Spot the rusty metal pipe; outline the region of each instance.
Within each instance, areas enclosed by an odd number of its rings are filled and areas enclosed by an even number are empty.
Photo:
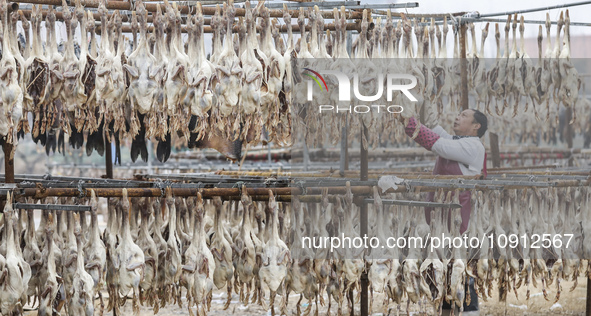
[[[32,197],[38,199],[49,197],[78,197],[82,194],[86,197],[90,197],[90,189],[82,189],[82,192],[76,188],[48,188],[39,187],[35,188],[27,188],[23,189],[22,196]],[[224,196],[240,196],[241,192],[240,188],[204,188],[200,189],[194,188],[173,188],[172,192],[174,196],[196,196],[199,191],[203,197]],[[267,195],[270,189],[274,195],[298,195],[303,193],[300,188],[247,188],[247,194],[252,196],[257,195]],[[161,197],[163,191],[158,188],[127,188],[128,197]],[[123,188],[93,188],[97,197],[121,197]],[[365,186],[356,186],[351,188],[354,194],[366,195],[371,193],[371,187]],[[328,187],[329,194],[345,194],[345,187]],[[311,188],[306,189],[306,194],[321,194],[321,187]]]
[[[247,193],[251,196],[258,196],[256,200],[264,200],[268,199],[268,193],[270,189],[275,196],[282,196],[280,200],[285,202],[291,201],[291,195],[321,195],[323,189],[328,189],[328,194],[338,195],[342,195],[346,193],[346,187],[320,187],[306,188],[305,193],[299,188],[291,188],[247,188]],[[18,196],[32,197],[36,199],[42,199],[48,197],[80,197],[81,195],[85,197],[90,197],[90,189],[66,188],[49,188],[38,187],[22,189],[22,193],[14,192]],[[219,196],[229,200],[239,199],[242,191],[238,188],[173,188],[172,192],[174,196],[183,197],[196,196],[199,191],[204,198],[210,198],[215,196]],[[127,188],[128,197],[163,197],[163,191],[159,188]],[[93,188],[97,197],[122,197],[122,192],[123,188]],[[518,184],[520,185],[499,185],[495,188],[491,188],[486,185],[476,185],[469,190],[476,190],[487,191],[501,187],[505,190],[516,189],[532,188],[532,186]],[[554,181],[551,186],[558,187],[576,187],[582,185],[590,185],[590,180],[584,182],[577,180],[565,180],[563,181]],[[372,192],[372,187],[368,186],[351,186],[352,193],[358,196],[369,196]],[[428,186],[413,186],[413,192],[432,192],[438,190],[441,186],[433,185]],[[389,189],[386,193],[393,192],[407,192],[406,186],[400,186],[395,190]],[[455,190],[455,188],[444,188],[444,190]]]
[[[110,10],[131,10],[131,3],[126,1],[107,1],[106,8]],[[50,5],[61,6],[62,4],[61,0],[17,0],[13,2],[20,3]],[[98,8],[99,4],[99,0],[81,0],[81,4],[85,7]],[[362,19],[362,12],[356,11],[349,11],[346,19]],[[279,9],[270,9],[269,11],[270,17],[282,18],[284,11]],[[158,4],[148,2],[143,4],[148,12],[156,12]],[[202,13],[205,15],[215,15],[216,7],[202,7]],[[187,14],[191,12],[191,7],[184,5],[178,6],[181,14]],[[319,11],[324,18],[333,19],[333,11]],[[236,8],[236,17],[245,16],[245,9],[241,8]],[[286,10],[294,17],[299,16],[299,10]],[[307,16],[308,11],[305,11]]]
[[[63,13],[58,11],[54,11],[54,13],[56,17],[56,21],[63,21]],[[30,19],[32,14],[32,10],[21,10],[26,18]],[[93,17],[96,21],[100,21],[101,16],[99,13],[93,12]],[[41,13],[44,19],[47,15],[49,10],[43,9],[42,8]],[[124,22],[130,22],[130,21],[127,16],[128,15],[121,15],[123,23]],[[150,15],[148,18],[148,23],[152,23],[152,18]],[[108,14],[109,18],[112,14]]]
[[[360,24],[356,23],[349,23],[345,26],[347,30],[355,30],[360,31]],[[131,33],[132,31],[130,25],[122,25],[121,29],[123,33]],[[203,26],[203,33],[213,33],[213,28],[210,26]],[[335,26],[336,25],[332,24],[325,25],[325,29],[335,30]],[[299,25],[292,25],[293,32],[299,32],[300,30]],[[287,32],[287,25],[282,25],[280,29],[281,32]],[[238,33],[239,29],[238,25],[233,27],[232,33]],[[154,26],[148,26],[147,31],[150,32],[154,32]],[[181,30],[183,33],[187,33],[187,27],[182,25]],[[96,30],[97,34],[100,34],[100,26],[97,26]],[[311,26],[306,26],[306,30],[309,31],[311,30]],[[260,27],[257,27],[257,31],[261,32],[260,31]]]

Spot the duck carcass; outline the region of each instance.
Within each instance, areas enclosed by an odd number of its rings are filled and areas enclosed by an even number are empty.
[[[127,194],[127,190],[123,188],[122,205],[122,209],[121,240],[119,246],[115,249],[114,267],[118,272],[118,290],[117,295],[127,296],[133,290],[133,311],[135,316],[139,315],[139,305],[137,299],[139,292],[139,285],[144,276],[145,263],[144,254],[141,248],[132,240],[129,224],[129,214],[130,206]],[[118,310],[118,303],[114,306]]]
[[[10,193],[8,193],[4,211],[4,228],[6,231],[6,251],[4,268],[0,277],[0,312],[4,315],[9,315],[16,311],[22,313],[24,304],[26,304],[26,297],[29,281],[31,277],[31,269],[28,263],[25,262],[20,253],[20,246],[16,244],[14,229],[16,218],[14,210],[12,208],[12,201]],[[6,4],[0,3],[0,6],[6,7]],[[7,51],[2,52],[7,54]]]
[[[227,288],[227,300],[224,306],[224,310],[228,308],[231,300],[233,269],[232,258],[232,250],[230,242],[226,237],[222,221],[222,214],[225,209],[220,198],[216,197],[213,202],[215,207],[214,234],[211,240],[210,247],[212,253],[215,261],[215,269],[213,275],[213,280],[217,289]]]
[[[155,78],[160,70],[156,65],[156,58],[152,55],[148,46],[147,29],[147,12],[141,0],[136,3],[136,11],[140,27],[139,44],[128,58],[127,63],[123,66],[131,78],[128,91],[129,100],[132,111],[130,133],[133,140],[131,148],[131,158],[134,162],[140,154],[143,161],[147,161],[148,157],[146,142],[146,127],[144,119],[145,115],[151,111],[157,96],[157,91],[158,83]]]
[[[279,219],[278,215],[277,204],[274,197],[273,192],[269,189],[269,208],[272,217],[270,238],[266,241],[263,247],[262,260],[262,265],[259,270],[259,276],[262,283],[267,285],[271,293],[270,300],[272,314],[274,314],[274,300],[278,289],[282,285],[287,273],[287,265],[291,260],[290,250],[283,241],[279,238]]]
[[[70,290],[68,297],[70,298],[68,301],[68,313],[72,315],[94,316],[94,281],[90,274],[85,270],[82,234],[78,220],[78,214],[75,214],[76,228],[74,233],[77,245],[76,269],[74,273]]]
[[[0,136],[6,137],[4,141],[11,144],[15,141],[16,131],[16,124],[19,122],[22,115],[23,97],[23,92],[19,84],[19,74],[16,59],[12,52],[13,48],[11,46],[12,39],[16,37],[16,33],[10,33],[9,28],[6,0],[0,1],[0,17],[2,20],[2,29],[0,33],[2,44],[2,56],[0,60],[0,89],[2,92],[0,95],[1,109],[4,115],[0,115]],[[11,159],[13,158],[16,145],[10,154]]]
[[[90,202],[91,210],[91,224],[87,242],[84,249],[85,265],[85,269],[91,276],[94,282],[94,292],[99,294],[101,306],[103,309],[103,300],[101,290],[102,290],[105,278],[106,266],[106,248],[100,236],[100,232],[99,227],[97,211],[98,205],[98,201],[94,190],[91,190],[91,198]]]

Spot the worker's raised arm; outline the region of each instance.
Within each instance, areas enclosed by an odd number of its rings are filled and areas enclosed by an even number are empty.
[[[405,129],[405,133],[416,141],[420,145],[426,149],[432,151],[440,157],[466,164],[468,168],[473,169],[478,172],[480,172],[482,162],[484,158],[484,147],[476,137],[463,138],[456,140],[439,126],[432,130],[421,124],[413,117],[411,116]]]
[[[453,139],[453,136],[446,131],[439,125],[438,125],[431,130],[436,133],[442,138],[449,139]]]
[[[482,169],[484,158],[485,149],[481,142],[475,137],[468,137],[455,140],[451,139],[441,138],[434,143],[431,149],[434,153],[443,158],[459,162],[466,165],[467,169],[471,169],[475,172],[480,173]]]
[[[420,124],[413,116],[408,121],[408,123],[405,128],[405,133],[412,138],[419,144],[425,148],[430,150],[435,143],[441,136],[425,126]]]

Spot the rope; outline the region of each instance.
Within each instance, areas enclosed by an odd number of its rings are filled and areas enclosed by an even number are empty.
[[[242,181],[238,181],[231,187],[234,188],[239,188],[239,189],[242,194],[242,186],[247,184],[245,183],[247,182]]]
[[[300,189],[301,191],[301,195],[305,195],[307,194],[307,190],[305,186],[304,188],[304,181],[296,181],[295,183],[294,181],[294,186]]]
[[[161,191],[161,198],[165,197],[165,190],[166,186],[164,181],[161,180],[163,179],[156,179],[155,183],[154,181],[154,186],[155,188],[159,188]]]
[[[79,194],[78,198],[82,199],[82,198],[86,197],[86,194],[85,189],[82,188],[82,185],[86,182],[82,180],[79,180],[77,186],[77,187]]]

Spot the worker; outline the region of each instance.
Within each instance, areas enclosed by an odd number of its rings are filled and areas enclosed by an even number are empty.
[[[435,111],[430,107],[423,110],[425,124],[423,126],[411,113],[401,116],[406,123],[405,130],[406,134],[414,139],[420,145],[438,155],[433,172],[434,175],[475,175],[482,174],[486,178],[486,155],[484,146],[480,140],[484,135],[488,126],[487,117],[481,112],[475,109],[463,110],[455,119],[453,129],[455,136],[450,135],[439,125]],[[461,211],[462,222],[460,229],[461,235],[467,230],[471,211],[471,197],[470,191],[463,191],[458,198],[462,206]],[[478,315],[478,298],[474,288],[474,278],[468,278],[466,286],[466,292],[470,291],[471,299],[471,305],[464,305],[464,315]],[[428,225],[430,223],[431,208],[425,208],[425,213]],[[434,193],[429,193],[427,201],[433,201]],[[443,309],[450,309],[450,305],[444,302]]]

